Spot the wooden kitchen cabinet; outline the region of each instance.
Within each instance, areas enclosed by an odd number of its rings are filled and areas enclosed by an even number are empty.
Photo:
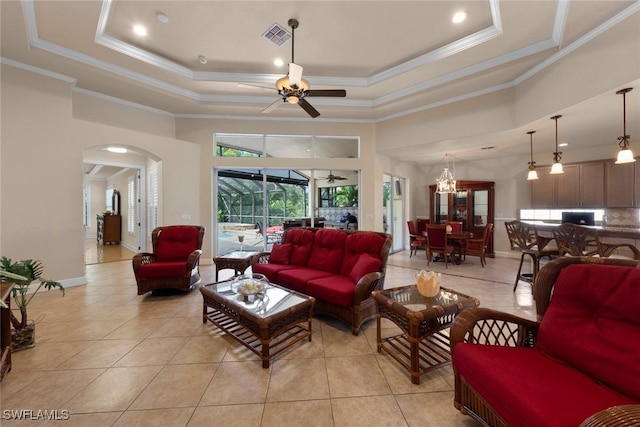
[[[635,163],[615,164],[614,160],[606,161],[606,208],[630,208],[636,206],[635,191],[634,187],[635,175],[634,171],[635,167]]]
[[[531,204],[533,208],[549,208],[555,206],[555,181],[554,176],[550,174],[551,166],[542,166],[540,167],[536,167],[539,179],[530,181],[531,185]]]
[[[551,175],[555,181],[555,206],[559,208],[569,208],[579,206],[581,205],[580,182],[580,165],[576,164],[572,164],[563,166],[564,174]]]
[[[603,208],[605,204],[605,161],[570,164],[564,165],[564,174],[550,175],[551,166],[537,167],[539,179],[531,181],[531,204],[533,208]]]
[[[601,161],[597,162],[587,163],[580,164],[580,198],[581,202],[580,207],[585,208],[602,208],[605,204],[605,163]]]

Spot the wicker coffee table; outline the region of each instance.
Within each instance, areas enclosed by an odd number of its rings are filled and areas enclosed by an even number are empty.
[[[262,293],[257,295],[251,302],[244,302],[243,297],[232,290],[233,279],[222,282],[201,286],[200,291],[203,297],[203,323],[209,321],[233,337],[254,353],[261,357],[263,368],[268,368],[272,358],[305,338],[312,341],[312,312],[315,298],[298,293],[271,283]]]
[[[428,371],[451,363],[448,330],[457,313],[465,309],[479,306],[479,299],[445,288],[441,288],[439,294],[432,298],[423,297],[418,291],[416,285],[374,291],[373,295],[378,309],[377,324],[377,349],[380,354],[384,350],[410,372],[412,383],[419,384],[421,375]],[[382,338],[381,329],[381,318],[386,318],[390,320],[402,330],[400,334]]]

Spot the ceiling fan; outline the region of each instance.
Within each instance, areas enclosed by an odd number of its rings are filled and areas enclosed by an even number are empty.
[[[275,88],[278,92],[281,98],[276,101],[264,109],[261,113],[269,113],[284,103],[298,104],[303,109],[313,118],[319,117],[320,113],[305,99],[308,97],[320,96],[329,97],[346,97],[346,90],[342,89],[311,90],[308,81],[302,78],[303,67],[294,62],[294,50],[295,30],[299,25],[298,20],[292,18],[287,22],[292,31],[291,44],[292,48],[291,59],[288,74],[276,81]]]
[[[333,174],[331,170],[330,173],[327,177],[323,178],[319,178],[322,179],[327,180],[328,183],[333,183],[338,180],[347,180],[348,178],[336,175]]]

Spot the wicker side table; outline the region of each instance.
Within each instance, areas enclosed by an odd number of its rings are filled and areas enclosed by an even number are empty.
[[[416,285],[374,291],[373,295],[378,309],[377,324],[377,349],[380,354],[383,350],[408,370],[412,383],[419,384],[421,375],[428,371],[451,363],[448,329],[459,312],[465,309],[479,306],[479,299],[445,288],[440,288],[440,292],[434,297],[428,298],[421,295],[418,291]],[[381,332],[381,318],[387,318],[400,328],[402,333],[383,338]]]
[[[227,269],[233,269],[235,276],[243,274],[246,269],[251,265],[251,259],[257,252],[235,251],[234,252],[213,258],[216,268],[215,279],[216,283],[218,280],[218,274],[220,270]]]

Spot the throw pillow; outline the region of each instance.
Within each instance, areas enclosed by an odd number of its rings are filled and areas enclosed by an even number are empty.
[[[354,266],[349,274],[349,278],[356,283],[365,275],[369,273],[379,271],[381,264],[380,260],[368,254],[364,253],[359,256],[359,257]]]
[[[273,244],[272,249],[270,254],[269,263],[275,264],[288,265],[290,261],[290,256],[292,248],[292,244]]]

